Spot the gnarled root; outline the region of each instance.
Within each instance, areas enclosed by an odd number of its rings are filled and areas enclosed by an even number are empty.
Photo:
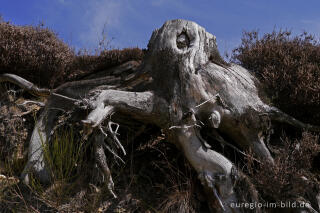
[[[106,137],[108,142],[113,144],[100,143],[97,150],[98,156],[103,159],[103,155],[101,151],[101,147],[106,149],[114,156],[116,160],[123,162],[113,147],[116,147],[121,150],[125,156],[126,152],[117,137],[119,125],[108,120],[113,113],[123,113],[128,116],[135,118],[144,120],[145,119],[151,122],[156,121],[156,117],[153,113],[153,94],[150,92],[143,92],[139,93],[113,90],[103,90],[96,96],[89,100],[89,108],[93,109],[83,122],[87,131],[83,134],[83,139],[87,139],[93,132],[100,135],[99,137]],[[21,176],[25,183],[29,183],[29,172],[35,173],[38,177],[40,181],[45,183],[50,182],[50,176],[47,170],[43,154],[43,148],[50,139],[53,133],[55,124],[55,120],[59,111],[72,112],[74,107],[79,107],[79,103],[82,100],[75,101],[58,96],[50,96],[47,102],[45,109],[37,122],[33,132],[29,148],[29,159],[22,175]],[[107,170],[105,166],[100,166],[106,175],[107,174]],[[103,123],[107,123],[107,125],[103,127]],[[98,164],[103,165],[102,161]],[[108,122],[104,122],[107,118]]]
[[[109,191],[113,196],[115,198],[117,198],[116,194],[114,192],[114,184],[112,178],[111,173],[106,160],[106,157],[103,146],[104,142],[104,135],[101,133],[97,133],[95,136],[94,142],[95,158],[96,161],[99,167],[102,171],[105,177],[104,177],[107,183],[107,187]]]
[[[297,128],[303,129],[314,132],[320,132],[320,126],[316,126],[308,124],[306,124],[300,121],[285,113],[275,107],[270,107],[267,109],[269,109],[267,113],[266,113],[269,117],[270,115],[271,120],[276,121],[283,123],[286,123]]]
[[[222,155],[210,149],[206,149],[202,144],[198,136],[194,127],[182,126],[180,127],[182,128],[171,130],[175,132],[172,134],[176,136],[175,141],[177,144],[183,151],[186,157],[195,170],[198,172],[198,176],[203,186],[207,189],[206,191],[210,192],[209,196],[211,196],[216,202],[219,206],[213,206],[217,211],[230,212],[237,212],[237,209],[232,209],[230,205],[234,202],[238,202],[233,188],[234,181],[233,179],[234,167],[230,161]]]
[[[36,122],[31,138],[29,146],[28,155],[28,161],[20,177],[24,183],[29,184],[30,178],[30,173],[36,174],[37,178],[39,178],[40,182],[45,183],[50,182],[51,178],[45,164],[44,153],[44,146],[46,146],[47,140],[47,135],[46,127],[51,127],[47,125],[52,124],[51,120],[54,116],[56,112],[48,112],[45,110],[40,116],[39,120]],[[47,120],[50,119],[50,121]]]
[[[5,74],[0,75],[0,83],[3,82],[10,82],[19,86],[27,91],[32,94],[36,96],[42,96],[46,97],[50,95],[51,93],[52,92],[48,89],[45,89],[39,88],[32,83],[16,75],[7,73]]]

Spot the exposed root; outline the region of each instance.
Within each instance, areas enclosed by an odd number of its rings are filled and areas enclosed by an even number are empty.
[[[213,194],[215,198],[218,202],[220,208],[224,211],[226,210],[224,205],[217,190],[216,185],[220,183],[218,182],[227,177],[223,174],[219,174],[213,175],[206,172],[205,172],[198,174],[198,177],[203,185],[212,189]]]
[[[124,148],[120,142],[116,135],[119,133],[117,133],[119,126],[119,124],[109,121],[108,124],[108,130],[113,140],[115,141],[117,146],[121,149],[124,155],[126,155],[126,152]],[[112,125],[116,125],[116,130],[114,131],[113,132]]]
[[[226,145],[227,146],[228,146],[236,151],[241,154],[247,157],[251,157],[254,160],[259,163],[260,163],[262,162],[257,159],[253,157],[248,155],[235,146],[231,144],[226,141],[225,140],[217,131],[212,131],[208,133],[208,136],[211,138],[216,140],[221,143],[222,146]]]
[[[44,88],[40,88],[35,85],[32,83],[16,75],[7,73],[5,74],[0,75],[0,83],[3,82],[10,82],[17,85],[25,90],[31,94],[38,97],[38,96],[43,97],[49,97],[50,95],[59,97],[70,101],[75,102],[79,101],[79,100],[62,95],[54,92],[54,90],[52,90]]]
[[[109,121],[108,122],[107,127],[103,127],[102,124],[108,116],[112,115],[112,112],[113,114],[115,108],[112,106],[108,105],[104,107],[104,103],[103,105],[102,103],[88,115],[87,119],[82,121],[88,128],[87,136],[92,133],[94,128],[98,128],[100,130],[101,134],[107,138],[109,134],[115,143],[117,147],[121,149],[124,155],[126,155],[126,152],[124,148],[117,137],[119,126],[119,124]],[[105,145],[106,149],[110,151],[115,157],[115,158],[120,159],[123,163],[123,161],[116,153],[116,152],[112,150],[109,146]],[[115,125],[117,129],[113,130],[112,126]],[[103,129],[106,128],[107,132]]]
[[[297,128],[304,129],[310,131],[316,132],[320,132],[320,126],[316,126],[308,124],[306,124],[294,118],[278,109],[274,107],[270,107],[270,108],[267,114],[268,115],[270,116],[271,120],[289,124]]]
[[[12,74],[3,74],[1,75],[0,76],[0,83],[3,82],[10,82],[19,86],[27,91],[32,94],[36,96],[40,96],[47,97],[50,95],[51,95],[51,90],[47,89],[39,88],[32,83],[16,75]]]
[[[236,210],[229,207],[230,202],[236,202],[236,198],[233,191],[233,181],[231,176],[233,166],[231,162],[222,155],[214,151],[215,150],[205,148],[203,144],[197,135],[195,128],[181,128],[173,130],[178,137],[177,140],[178,144],[183,150],[186,157],[198,173],[199,174],[198,178],[199,178],[202,184],[207,190],[211,194],[207,194],[217,201],[219,208],[226,212],[237,212]]]
[[[125,163],[121,157],[119,157],[119,156],[110,146],[105,143],[103,143],[104,148],[108,150],[108,151],[112,153],[115,158],[116,159],[117,159],[124,164],[125,164]],[[107,141],[109,142],[110,141],[107,137]]]
[[[101,133],[97,133],[95,136],[95,143],[94,141],[95,149],[95,158],[98,165],[103,172],[104,175],[106,179],[107,185],[107,187],[109,191],[113,196],[115,198],[117,198],[116,194],[114,192],[114,185],[111,174],[110,170],[107,163],[105,153],[103,147],[104,141],[104,137]]]
[[[41,107],[44,107],[45,105],[45,103],[43,102],[29,100],[25,101],[22,103],[17,105],[20,106],[20,105],[23,106],[29,104],[35,104]]]
[[[108,151],[112,153],[115,158],[119,160],[123,163],[126,163],[122,160],[123,159],[116,154],[116,153],[111,147],[104,143],[103,145]],[[120,147],[122,151],[123,151],[124,155],[126,155],[126,153],[122,145],[116,136],[115,136],[111,138],[114,138],[112,139],[116,142],[116,146],[117,144],[119,149]],[[108,134],[102,129],[105,128],[101,125],[100,124],[99,128],[101,132],[107,139],[107,141],[111,144],[110,140],[111,141],[108,137]],[[117,132],[119,125],[117,124],[115,125],[118,125],[115,131],[113,132],[115,135],[118,134]],[[110,121],[109,121],[108,123],[114,123]],[[109,132],[111,132],[110,129]],[[111,135],[113,134],[111,133],[110,133]],[[120,146],[119,145],[120,143]]]
[[[93,128],[98,127],[107,117],[107,116],[112,114],[114,110],[114,107],[109,105],[105,106],[104,105],[102,102],[100,105],[90,112],[90,114],[88,115],[86,120],[82,120],[83,123],[89,125]]]

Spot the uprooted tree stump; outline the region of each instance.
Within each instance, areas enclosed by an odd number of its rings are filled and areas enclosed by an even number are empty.
[[[247,70],[235,64],[227,64],[220,56],[217,49],[215,36],[205,31],[205,29],[193,22],[182,20],[173,20],[165,23],[161,28],[154,31],[150,40],[146,57],[134,73],[126,73],[121,68],[108,72],[93,74],[89,79],[66,83],[53,90],[39,89],[31,83],[17,76],[10,74],[5,74],[0,77],[0,81],[9,81],[17,84],[37,96],[47,96],[47,101],[44,109],[34,128],[29,149],[29,159],[22,176],[25,182],[29,182],[29,172],[35,173],[42,182],[50,182],[50,176],[46,168],[43,153],[43,137],[49,142],[56,126],[57,114],[62,111],[67,112],[74,122],[80,121],[75,112],[81,110],[90,112],[85,119],[81,120],[86,129],[83,133],[83,138],[93,137],[95,144],[95,156],[97,163],[105,175],[110,192],[115,196],[112,177],[106,161],[105,149],[111,152],[117,159],[121,160],[120,155],[110,146],[111,141],[126,155],[125,151],[117,137],[117,130],[122,121],[138,121],[142,123],[155,125],[162,129],[168,140],[175,144],[183,153],[196,172],[207,193],[212,208],[219,212],[239,212],[241,209],[233,209],[229,204],[239,201],[234,186],[240,173],[229,159],[211,148],[210,141],[205,141],[200,129],[206,125],[206,138],[226,144],[231,140],[244,150],[252,150],[257,161],[267,161],[272,164],[274,160],[265,144],[272,132],[272,121],[284,122],[297,127],[319,132],[319,128],[301,122],[287,115],[276,108],[268,105],[259,97],[258,80]],[[111,122],[111,116],[115,119],[117,123]]]

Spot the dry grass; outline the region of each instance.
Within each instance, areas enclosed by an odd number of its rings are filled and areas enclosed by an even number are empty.
[[[167,179],[168,184],[166,189],[167,193],[166,197],[161,203],[158,208],[164,213],[173,213],[177,212],[182,213],[195,213],[197,208],[199,208],[200,204],[196,199],[195,186],[196,183],[194,174],[188,162],[183,158],[183,167],[170,159],[168,159],[169,155],[159,150],[163,158],[162,162],[155,163],[155,167],[159,169]]]
[[[26,142],[30,137],[33,126],[33,117],[39,109],[37,106],[21,106],[17,105],[19,93],[13,90],[11,90],[9,86],[0,85],[0,90],[4,91],[0,95],[0,174],[8,174],[17,173],[21,172],[23,168],[26,161],[27,154],[26,152],[28,144]],[[26,111],[30,111],[30,113],[23,115]]]
[[[314,173],[311,172],[313,159],[320,151],[320,146],[318,142],[319,137],[308,132],[304,132],[300,140],[297,139],[293,140],[283,136],[283,146],[277,148],[278,152],[274,159],[275,161],[274,165],[265,163],[263,164],[258,164],[253,161],[253,158],[247,158],[248,161],[247,166],[247,171],[252,180],[253,183],[257,188],[263,199],[271,202],[280,201],[293,201],[302,197],[314,201],[316,193],[320,190],[319,183]]]

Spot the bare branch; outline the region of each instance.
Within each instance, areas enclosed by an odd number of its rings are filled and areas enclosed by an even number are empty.
[[[320,132],[320,126],[316,126],[308,124],[306,124],[298,120],[283,112],[275,107],[270,107],[269,111],[266,113],[265,114],[269,115],[271,119],[271,120],[289,124],[297,128],[304,129],[310,131],[316,132]]]
[[[208,136],[213,139],[215,139],[219,142],[224,145],[226,145],[233,149],[239,153],[247,157],[249,157],[256,161],[257,162],[261,164],[261,163],[262,162],[257,159],[253,157],[248,155],[244,152],[240,150],[240,149],[224,140],[224,138],[220,136],[220,134],[218,132],[214,131],[210,132],[209,132]]]
[[[115,132],[114,130],[113,132],[112,127],[112,125],[116,123],[110,122],[108,122],[108,131],[109,131],[112,138],[116,143],[118,147],[122,150],[123,154],[126,155],[126,152],[124,148],[120,142],[116,135],[117,135],[117,131],[119,126],[118,124],[115,125],[118,125]]]
[[[112,178],[110,170],[107,163],[105,153],[103,149],[104,140],[104,136],[101,134],[97,134],[95,137],[95,143],[94,141],[95,147],[95,158],[99,166],[102,170],[105,176],[106,176],[108,189],[111,194],[112,194],[114,198],[117,198],[116,194],[113,192],[114,188],[114,184]]]
[[[211,98],[205,101],[194,107],[194,108],[198,108],[207,103],[214,99],[216,99],[219,95],[219,93],[215,95]]]
[[[169,130],[176,129],[187,129],[195,127],[202,127],[197,124],[193,124],[195,125],[188,125],[174,126],[169,127]]]
[[[44,107],[45,105],[45,103],[43,102],[28,100],[27,100],[22,103],[17,105],[20,106],[21,104],[21,106],[29,104],[35,104],[41,107]]]
[[[124,164],[125,164],[124,160],[118,155],[115,153],[116,152],[112,150],[111,147],[104,143],[103,144],[104,148],[105,148],[110,152],[112,153],[115,158],[119,160]]]
[[[33,112],[35,110],[30,110],[25,112],[24,112],[20,114],[12,115],[15,117],[21,117],[29,114]]]
[[[107,116],[111,114],[114,110],[114,107],[109,105],[105,106],[104,105],[102,102],[100,105],[90,112],[90,114],[88,115],[86,120],[82,120],[82,122],[86,124],[90,124],[92,127],[92,128],[97,127],[105,120]]]
[[[47,97],[51,94],[51,90],[47,89],[39,88],[32,83],[16,75],[7,73],[5,74],[0,75],[0,83],[3,82],[10,82],[17,85],[26,90],[30,93],[36,96],[40,96]]]

